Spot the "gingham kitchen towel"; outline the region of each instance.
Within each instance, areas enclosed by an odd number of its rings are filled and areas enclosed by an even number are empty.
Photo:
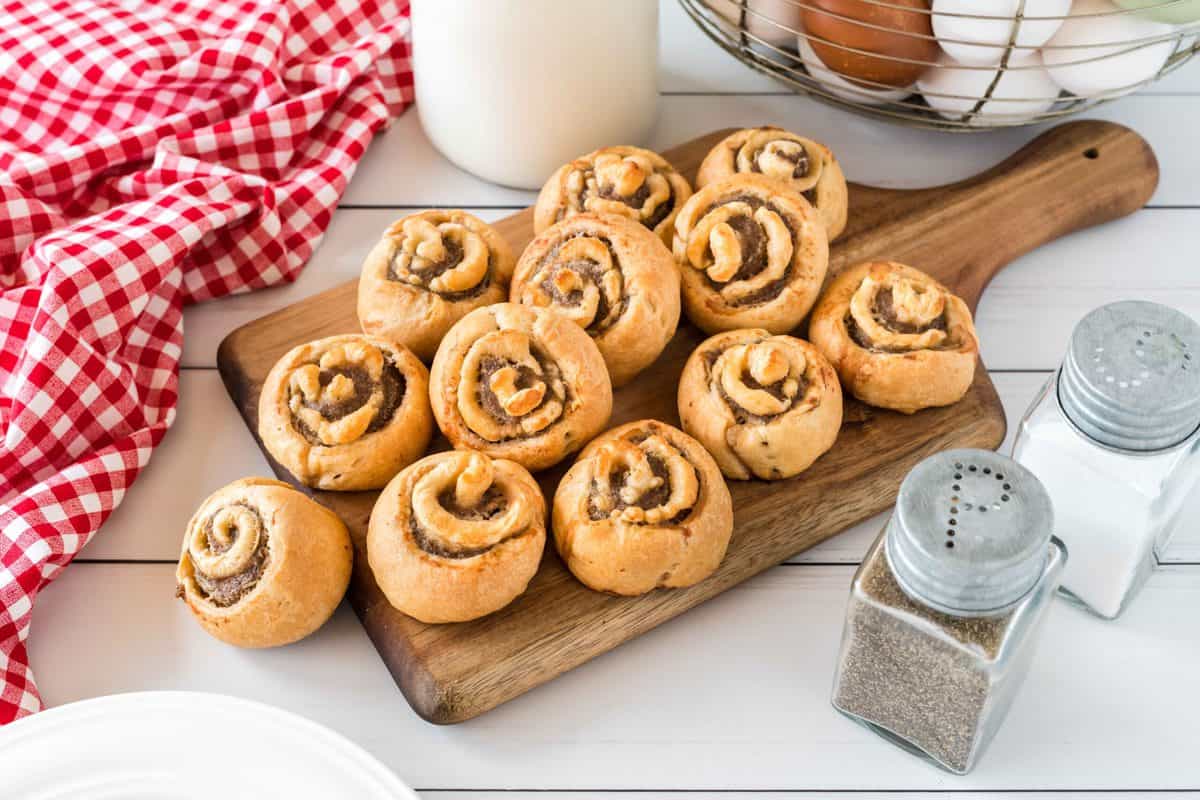
[[[370,136],[411,101],[408,0],[0,0],[0,432],[0,724],[41,707],[25,652],[36,593],[62,570],[118,504],[175,417],[183,305],[294,279],[317,244]]]

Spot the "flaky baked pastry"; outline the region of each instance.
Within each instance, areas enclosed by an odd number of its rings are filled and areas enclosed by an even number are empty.
[[[451,328],[434,357],[430,381],[430,398],[438,426],[456,448],[479,450],[495,458],[511,459],[533,471],[551,466],[578,449],[603,429],[612,411],[612,389],[602,356],[594,341],[575,323],[548,310],[504,302],[473,311]]]
[[[424,452],[432,433],[432,416],[428,402],[428,371],[410,351],[384,338],[360,335],[340,335],[314,341],[293,348],[274,365],[264,382],[259,401],[259,435],[269,453],[304,485],[331,490],[359,490],[379,488]]]
[[[430,210],[411,215],[392,224],[364,261],[358,287],[357,312],[364,333],[383,336],[412,350],[422,361],[430,361],[440,341],[451,325],[471,310],[505,300],[515,261],[510,246],[494,228],[462,210]]]
[[[519,260],[511,287],[511,301],[554,311],[580,325],[596,343],[604,359],[614,387],[625,384],[657,358],[675,333],[680,313],[679,275],[670,252],[661,241],[644,227],[624,217],[586,213],[572,217],[545,230],[530,243]]]
[[[371,513],[367,539],[368,560],[378,585],[394,608],[427,623],[459,622],[481,617],[506,606],[523,592],[538,568],[545,542],[545,503],[539,487],[527,470],[514,462],[496,459],[475,451],[452,451],[433,454],[407,467],[384,488]]]
[[[637,595],[659,588],[687,587],[704,579],[720,565],[732,534],[733,518],[731,495],[714,460],[697,441],[681,431],[656,420],[643,420],[616,427],[592,441],[560,482],[553,501],[552,524],[557,550],[573,574],[590,588],[622,595]]]
[[[670,245],[675,216],[691,194],[691,186],[663,157],[651,151],[631,146],[615,146],[600,149],[560,167],[541,189],[535,206],[534,231],[539,234],[555,223],[584,212],[610,213],[626,217],[640,223],[660,237],[665,244]]]
[[[736,174],[760,174],[779,181],[802,194],[817,210],[832,242],[840,235],[847,223],[848,199],[846,179],[832,151],[822,144],[778,127],[765,126],[740,130],[726,137],[709,152],[698,170],[696,181],[698,189]]]
[[[978,356],[978,343],[971,315],[965,303],[936,280],[914,268],[894,262],[866,262],[837,275],[815,307],[810,323],[809,337],[835,367],[845,388],[859,399],[871,405],[909,413],[928,407],[950,405],[963,397],[971,385]]]
[[[347,587],[351,573],[352,549],[349,534],[341,520],[332,512],[283,482],[264,478],[248,478],[232,482],[205,499],[188,524],[177,569],[177,592],[206,631],[222,641],[244,647],[268,647],[286,644],[305,637],[321,626],[335,611]]]
[[[760,329],[743,329],[717,334],[699,345],[686,362],[679,384],[678,405],[683,428],[706,447],[727,477],[737,479],[758,478],[771,480],[791,477],[805,470],[835,443],[842,421],[842,393],[835,370],[812,344],[790,336],[772,334]]]
[[[774,333],[788,333],[800,323],[818,296],[828,265],[828,237],[818,214],[801,195],[762,175],[741,174],[708,185],[692,196],[677,215],[673,251],[681,272],[684,312],[698,327],[709,333],[740,328],[762,328]]]

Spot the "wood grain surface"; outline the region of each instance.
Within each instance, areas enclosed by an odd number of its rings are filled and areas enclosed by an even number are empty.
[[[688,590],[660,590],[638,598],[618,598],[590,591],[572,578],[549,545],[540,570],[525,594],[503,611],[470,623],[435,626],[422,624],[392,609],[375,584],[365,559],[365,530],[376,492],[338,493],[303,490],[339,513],[355,539],[356,561],[349,599],[412,708],[428,721],[452,724],[475,716],[609,650],[890,505],[905,473],[922,458],[947,447],[997,447],[1006,433],[1003,410],[985,370],[979,369],[969,394],[953,407],[925,411],[909,417],[850,403],[837,445],[804,474],[786,482],[730,482],[735,506],[735,532],[725,561],[713,576]],[[1157,182],[1157,165],[1151,148],[1132,131],[1111,123],[1082,120],[1050,130],[998,166],[965,182],[909,192],[851,184],[849,226],[832,250],[831,273],[870,257],[908,262],[952,286],[973,308],[991,277],[1014,258],[1066,233],[1131,213],[1146,203]],[[236,329],[221,343],[217,362],[227,389],[257,440],[257,396],[271,364],[292,346],[327,335],[357,331],[353,281]],[[676,424],[675,386],[686,357],[703,336],[685,322],[657,364],[615,395],[613,424],[651,416]],[[690,179],[707,150],[727,132],[719,131],[663,153]],[[532,213],[528,209],[495,224],[519,252],[532,237]],[[539,475],[549,497],[564,466]],[[288,472],[271,460],[276,475],[295,484]]]

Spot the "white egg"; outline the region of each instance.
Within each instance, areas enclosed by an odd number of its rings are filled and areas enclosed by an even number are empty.
[[[934,0],[932,7],[932,27],[942,49],[961,64],[990,66],[999,64],[1015,32],[1015,45],[1026,50],[1039,48],[1056,33],[1071,8],[1071,0],[1026,0],[1021,21],[1015,21],[1021,0]]]
[[[730,23],[727,30],[735,36],[740,29],[749,34],[748,43],[752,46],[759,46],[768,51],[772,48],[785,49],[794,46],[796,36],[802,26],[802,6],[795,0],[708,0],[707,5]]]
[[[937,66],[929,70],[918,80],[917,87],[929,105],[944,118],[956,121],[964,120],[973,125],[984,125],[992,123],[1025,121],[1050,109],[1060,93],[1058,86],[1049,78],[1038,53],[1012,54],[1003,75],[996,80],[998,69],[961,65],[943,53]],[[966,117],[978,106],[978,112]],[[988,97],[980,106],[980,99]]]
[[[1075,0],[1071,16],[1045,45],[1043,59],[1052,79],[1064,89],[1080,97],[1094,97],[1100,95],[1119,96],[1135,90],[1142,83],[1155,77],[1165,64],[1174,49],[1174,39],[1152,40],[1173,35],[1173,29],[1170,25],[1123,12],[1109,0]],[[1152,39],[1150,44],[1128,44]]]
[[[798,47],[801,58],[810,76],[820,83],[825,90],[838,98],[856,103],[870,105],[882,105],[902,100],[913,93],[913,86],[893,89],[879,89],[860,86],[849,81],[826,66],[812,48],[805,36],[799,36]]]

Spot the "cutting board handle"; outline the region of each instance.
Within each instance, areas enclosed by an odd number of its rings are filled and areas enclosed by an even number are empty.
[[[905,261],[907,253],[924,256],[925,263],[914,259],[910,264],[926,270],[956,290],[974,309],[981,293],[996,272],[1021,255],[1066,234],[1129,214],[1143,207],[1157,187],[1159,169],[1151,146],[1135,132],[1118,124],[1097,120],[1086,120],[1062,124],[1042,134],[1000,164],[963,182],[903,193],[854,185],[851,190],[850,226],[833,251],[834,271],[873,257]]]

